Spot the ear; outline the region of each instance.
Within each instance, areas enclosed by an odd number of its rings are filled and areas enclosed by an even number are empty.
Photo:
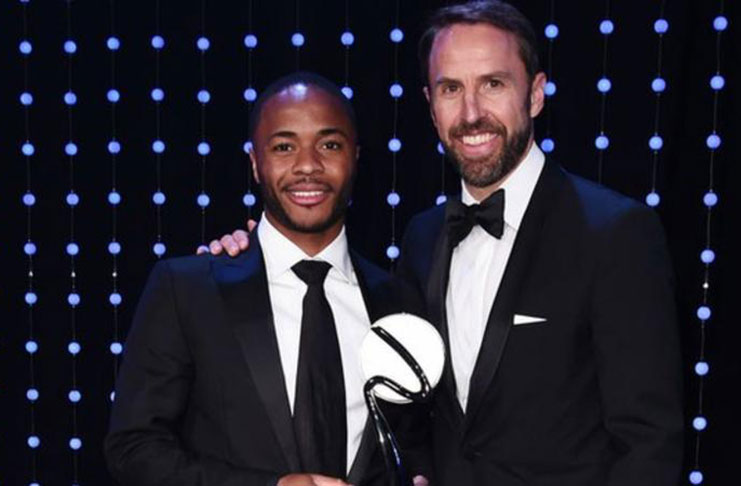
[[[249,153],[249,157],[251,161],[252,173],[255,180],[258,184],[260,183],[259,176],[257,168],[257,163],[254,150],[254,147],[250,149]]]
[[[546,75],[542,72],[538,72],[534,77],[530,88],[530,117],[534,118],[542,111],[544,104],[544,88],[546,81]]]
[[[433,123],[437,128],[437,123],[435,115],[433,108],[433,102],[431,98],[432,95],[428,86],[424,86],[422,89],[425,97],[428,102],[429,109],[430,115]]]

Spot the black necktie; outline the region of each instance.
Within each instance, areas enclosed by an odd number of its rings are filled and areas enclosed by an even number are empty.
[[[504,226],[504,189],[498,189],[481,203],[467,206],[458,200],[452,200],[448,202],[445,212],[445,221],[451,245],[452,249],[469,234],[474,225],[479,225],[488,233],[498,239],[502,237]]]
[[[345,391],[340,350],[331,309],[324,292],[323,284],[331,265],[325,262],[304,260],[293,266],[292,271],[309,286],[303,300],[303,308],[293,422],[303,473],[316,473],[342,478],[346,477],[346,441],[347,435]]]

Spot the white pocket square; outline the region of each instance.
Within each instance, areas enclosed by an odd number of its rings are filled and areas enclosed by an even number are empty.
[[[516,314],[514,316],[513,325],[523,325],[537,323],[546,322],[547,320],[546,318]]]

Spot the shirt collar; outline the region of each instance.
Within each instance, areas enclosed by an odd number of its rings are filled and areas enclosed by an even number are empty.
[[[510,226],[516,231],[518,230],[545,162],[545,155],[534,142],[525,157],[503,182],[500,187],[505,193],[504,218],[506,224]],[[461,180],[462,190],[461,200],[466,206],[479,203],[468,191],[465,184]]]
[[[343,278],[352,284],[356,282],[354,270],[351,262],[344,224],[336,238],[316,255],[312,257],[308,255],[298,246],[279,231],[267,218],[263,212],[257,228],[257,232],[264,258],[269,279],[276,279],[288,271],[297,263],[302,260],[318,260],[325,261],[338,271]]]

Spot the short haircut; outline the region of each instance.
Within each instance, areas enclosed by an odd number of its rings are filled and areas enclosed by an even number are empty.
[[[444,29],[456,24],[487,24],[513,34],[516,38],[519,46],[519,55],[525,66],[530,81],[540,69],[536,35],[531,23],[522,13],[510,4],[497,0],[485,0],[483,1],[472,1],[462,4],[443,7],[435,11],[427,22],[427,26],[419,41],[418,51],[421,73],[425,85],[429,85],[429,58],[433,43],[438,33]]]
[[[287,75],[276,80],[267,86],[261,93],[257,99],[250,114],[249,119],[248,131],[249,139],[252,140],[255,131],[259,123],[264,105],[268,101],[275,95],[292,86],[300,84],[317,88],[323,91],[337,100],[345,113],[349,119],[356,138],[358,135],[356,118],[354,108],[350,102],[342,92],[338,86],[326,78],[316,73],[305,71],[301,71]]]

